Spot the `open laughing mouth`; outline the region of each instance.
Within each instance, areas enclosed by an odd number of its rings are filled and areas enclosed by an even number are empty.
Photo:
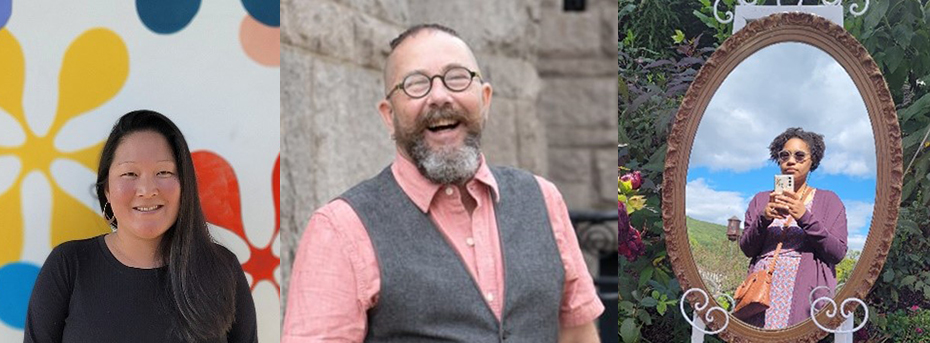
[[[451,130],[457,128],[460,124],[460,122],[455,120],[449,119],[442,119],[434,122],[429,125],[427,129],[432,132],[438,132],[446,130]]]
[[[152,206],[141,206],[133,207],[134,210],[145,213],[157,211],[159,209],[163,207],[163,205],[154,205]]]

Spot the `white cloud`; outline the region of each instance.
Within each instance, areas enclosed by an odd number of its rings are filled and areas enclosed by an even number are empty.
[[[847,244],[848,248],[848,251],[856,250],[862,252],[864,244],[866,240],[866,235],[849,235]]]
[[[727,225],[727,219],[735,215],[742,220],[748,205],[748,200],[743,197],[737,192],[714,190],[703,178],[699,178],[686,183],[686,215],[696,219],[722,225]]]
[[[848,74],[836,61],[819,49],[800,43],[780,43],[763,49],[741,62],[724,81],[711,100],[698,128],[692,151],[691,166],[739,172],[760,168],[771,162],[768,158],[768,145],[774,137],[789,127],[799,127],[824,135],[826,148],[825,157],[818,170],[828,174],[840,174],[858,178],[875,178],[875,151],[870,122],[861,96]]]
[[[862,247],[869,232],[869,228],[874,207],[874,204],[857,201],[843,201],[846,210],[848,237],[848,244],[849,250],[862,250]]]

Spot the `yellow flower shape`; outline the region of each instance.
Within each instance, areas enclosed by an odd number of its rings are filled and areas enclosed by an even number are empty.
[[[53,140],[68,121],[100,106],[115,96],[126,82],[129,69],[128,51],[122,39],[112,31],[104,28],[96,28],[86,31],[74,40],[65,52],[59,76],[59,96],[56,113],[51,127],[45,136],[38,136],[28,127],[22,100],[25,82],[25,59],[20,45],[8,29],[0,30],[0,93],[0,108],[10,114],[19,124],[26,136],[25,142],[17,147],[0,146],[0,156],[11,155],[21,160],[21,167],[12,186],[0,195],[0,265],[19,260],[22,252],[24,235],[24,223],[22,209],[22,184],[25,176],[34,171],[40,171],[50,183],[52,193],[50,245],[53,247],[65,241],[90,237],[108,231],[108,226],[101,216],[64,191],[52,176],[51,169],[52,162],[60,158],[71,159],[96,172],[103,141],[89,147],[64,153],[55,147]]]

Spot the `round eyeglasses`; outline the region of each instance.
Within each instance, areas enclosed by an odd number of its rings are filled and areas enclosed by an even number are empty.
[[[784,163],[788,161],[793,155],[796,163],[803,163],[809,155],[805,152],[800,150],[793,153],[787,150],[783,150],[778,153],[778,159],[779,163]]]
[[[413,73],[405,77],[402,82],[393,87],[387,95],[385,99],[389,99],[394,92],[399,89],[403,91],[407,96],[413,99],[417,99],[425,97],[431,90],[433,79],[440,78],[444,86],[450,91],[455,92],[459,92],[463,91],[469,87],[474,77],[482,78],[479,74],[464,67],[452,67],[447,70],[441,75],[437,75],[429,76],[420,72]]]

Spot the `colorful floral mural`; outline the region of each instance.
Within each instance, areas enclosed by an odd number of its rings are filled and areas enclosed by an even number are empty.
[[[140,0],[115,4],[62,2],[53,7],[37,2],[0,0],[0,342],[22,342],[26,307],[38,272],[51,249],[65,241],[90,237],[110,231],[101,216],[92,191],[100,150],[112,123],[125,112],[145,108],[165,113],[180,127],[194,153],[204,207],[212,233],[240,259],[254,295],[261,342],[280,340],[279,217],[279,11],[277,2],[259,1],[221,2]]]

